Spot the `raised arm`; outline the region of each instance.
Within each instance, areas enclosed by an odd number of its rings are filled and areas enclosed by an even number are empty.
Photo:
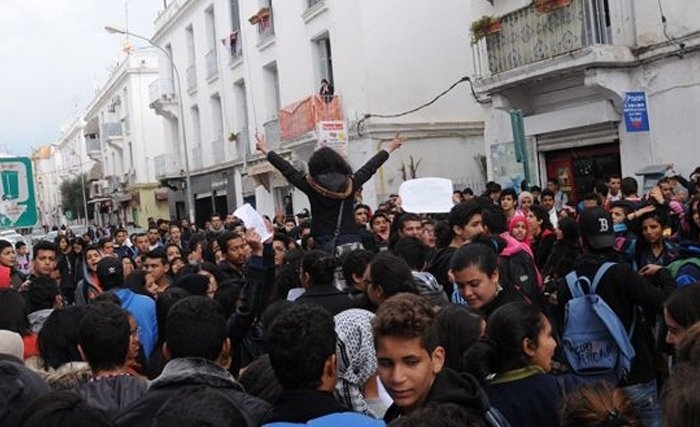
[[[290,183],[305,193],[313,191],[305,179],[305,175],[283,158],[269,149],[264,135],[256,134],[256,148],[265,155],[268,161],[285,176]]]
[[[406,139],[402,137],[397,133],[387,147],[376,154],[360,168],[354,173],[354,183],[357,188],[370,179],[389,157],[389,154],[402,146]]]

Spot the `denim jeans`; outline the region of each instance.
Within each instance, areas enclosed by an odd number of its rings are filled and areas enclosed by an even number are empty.
[[[651,382],[622,387],[635,406],[637,414],[645,427],[661,427],[661,414],[659,397],[656,380],[649,381]]]

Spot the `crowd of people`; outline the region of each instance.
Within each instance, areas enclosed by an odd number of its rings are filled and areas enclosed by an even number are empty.
[[[105,236],[65,236],[34,244],[31,260],[19,261],[27,249],[0,240],[0,426],[193,426],[293,426],[297,425],[336,426],[700,426],[700,399],[696,388],[700,375],[700,168],[687,180],[670,171],[648,194],[638,195],[636,180],[612,175],[575,202],[551,179],[546,188],[504,189],[490,182],[481,196],[468,189],[455,192],[450,213],[405,212],[397,194],[373,208],[361,202],[361,187],[404,141],[399,135],[356,172],[334,150],[322,148],[310,158],[308,174],[297,170],[258,139],[258,147],[284,176],[308,197],[310,207],[297,213],[281,207],[265,221],[266,230],[254,230],[233,215],[212,215],[202,229],[182,221],[153,220],[145,233],[130,234],[120,227]]]

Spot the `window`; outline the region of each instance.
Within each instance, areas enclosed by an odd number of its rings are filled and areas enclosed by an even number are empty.
[[[250,22],[256,23],[258,27],[259,41],[262,43],[274,36],[274,23],[272,7],[272,0],[260,0],[260,8],[254,17],[258,19]]]
[[[231,33],[223,41],[230,53],[231,57],[235,58],[242,55],[241,31],[240,16],[239,0],[230,0],[231,22]]]
[[[236,105],[235,111],[237,115],[236,119],[237,125],[237,138],[236,145],[239,158],[244,158],[250,153],[249,130],[248,131],[249,124],[247,98],[246,85],[244,80],[240,80],[234,84],[235,101]]]
[[[213,133],[211,146],[212,154],[212,164],[225,161],[225,148],[223,140],[223,122],[221,98],[218,93],[211,96],[210,100],[212,121],[212,127]]]
[[[202,169],[202,159],[201,136],[201,127],[199,107],[196,105],[191,106],[192,132],[192,137],[190,147],[190,153],[189,160],[191,169]]]
[[[315,40],[316,51],[319,80],[323,79],[327,79],[330,84],[334,85],[332,62],[332,56],[330,38],[327,34]]]
[[[278,117],[278,112],[281,108],[279,82],[279,74],[276,62],[272,62],[264,67],[264,77],[266,97],[266,105],[269,119],[274,119]]]
[[[194,34],[192,25],[189,25],[186,29],[187,55],[188,62],[188,66],[186,70],[187,88],[188,90],[192,90],[196,89],[197,85],[196,71],[195,62],[195,49]]]
[[[205,24],[207,44],[207,52],[205,56],[206,68],[206,77],[209,79],[218,74],[217,56],[216,47],[216,39],[215,18],[213,6],[205,10]]]

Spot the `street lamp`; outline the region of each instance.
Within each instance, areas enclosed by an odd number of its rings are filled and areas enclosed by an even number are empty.
[[[185,120],[180,74],[169,52],[149,38],[124,30],[111,26],[105,26],[104,28],[107,32],[131,36],[144,41],[161,51],[165,55],[174,71],[177,81],[178,101],[180,113],[179,121],[182,144],[182,150],[184,154],[184,166],[186,193],[186,201],[188,212],[189,220],[192,224],[195,221],[194,202],[192,191],[188,149],[184,120]]]

